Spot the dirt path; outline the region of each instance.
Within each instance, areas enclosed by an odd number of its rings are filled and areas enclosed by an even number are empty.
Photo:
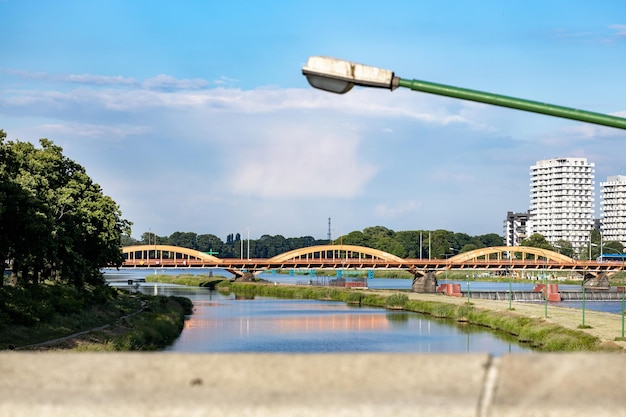
[[[547,322],[557,324],[565,328],[584,331],[606,342],[613,342],[626,349],[626,341],[616,341],[615,338],[622,336],[622,315],[594,311],[585,309],[585,325],[591,327],[583,329],[579,328],[582,323],[582,310],[548,305],[547,316],[545,319],[545,303],[513,302],[511,313],[533,318],[543,319]],[[463,304],[467,302],[467,298],[459,297],[451,297],[439,294],[426,294],[408,293],[409,299],[450,303],[457,304]],[[477,308],[496,311],[509,311],[509,301],[491,300],[471,298],[471,303]]]

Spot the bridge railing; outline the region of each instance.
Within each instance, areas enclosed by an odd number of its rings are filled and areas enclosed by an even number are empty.
[[[431,270],[435,271],[450,270],[558,270],[583,272],[588,271],[620,271],[623,266],[621,262],[601,261],[585,261],[563,262],[548,260],[510,260],[474,259],[460,262],[449,259],[407,259],[399,261],[394,261],[374,259],[295,259],[280,261],[274,261],[270,259],[235,259],[204,260],[200,259],[145,259],[125,260],[122,267],[139,268],[179,268],[184,267],[207,268],[244,269],[253,271],[273,269],[387,269],[410,270]]]

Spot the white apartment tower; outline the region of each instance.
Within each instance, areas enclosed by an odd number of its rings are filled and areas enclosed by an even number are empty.
[[[626,246],[626,176],[619,175],[617,176],[608,176],[606,182],[601,182],[601,228],[604,241],[618,241]]]
[[[534,165],[530,167],[530,205],[528,228],[527,232],[529,236],[535,233],[541,233],[552,245],[562,239],[571,243],[574,248],[581,249],[589,240],[590,232],[594,225],[594,164],[587,162],[586,158],[556,158],[547,160],[540,160]]]
[[[504,222],[504,241],[507,246],[520,246],[523,239],[528,237],[526,233],[527,229],[527,224],[529,216],[528,212],[518,213],[508,211],[506,220]]]

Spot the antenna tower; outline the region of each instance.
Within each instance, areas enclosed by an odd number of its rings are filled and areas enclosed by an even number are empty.
[[[332,241],[331,230],[331,219],[329,216],[328,221],[328,239],[329,245]]]

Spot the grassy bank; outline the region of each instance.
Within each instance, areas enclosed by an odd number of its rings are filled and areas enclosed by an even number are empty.
[[[100,343],[113,350],[156,349],[168,344],[176,338],[182,329],[185,314],[191,313],[191,302],[186,299],[144,296],[139,294],[132,294],[105,286],[79,291],[70,286],[40,284],[30,287],[0,287],[0,349],[19,349],[64,337],[104,326],[109,326],[98,332],[87,333],[78,337],[62,341],[56,345],[60,348],[70,348],[78,344],[78,340],[90,340],[94,346]]]
[[[443,295],[441,302],[410,300],[407,294],[398,292],[376,293],[336,288],[314,287],[281,286],[237,283],[223,283],[218,287],[243,295],[259,295],[299,299],[333,300],[362,305],[405,310],[453,320],[460,323],[466,323],[480,326],[515,336],[520,343],[526,343],[540,351],[609,351],[620,350],[615,344],[604,344],[597,338],[582,331],[566,329],[560,326],[548,323],[540,319],[524,317],[512,312],[498,312],[476,308],[471,304],[458,305],[446,303]]]
[[[144,307],[141,313],[123,319],[114,325],[100,331],[92,332],[88,335],[72,340],[70,348],[80,351],[112,351],[159,350],[171,344],[180,334],[183,329],[185,316],[192,313],[192,302],[185,297],[143,296],[144,302]]]
[[[154,282],[174,284],[188,286],[192,286],[205,287],[210,289],[214,289],[216,285],[223,281],[228,280],[228,278],[222,277],[213,277],[185,274],[173,276],[174,275],[157,274],[159,275],[150,275],[146,276],[146,282]]]

